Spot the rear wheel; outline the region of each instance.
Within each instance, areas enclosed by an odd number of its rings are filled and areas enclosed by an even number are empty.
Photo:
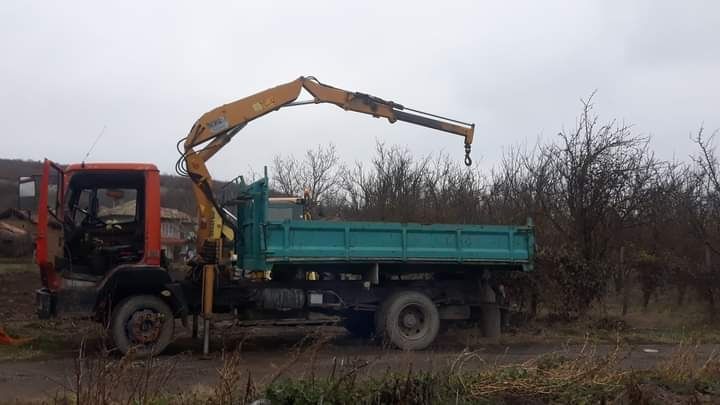
[[[113,311],[111,322],[111,334],[116,347],[123,355],[130,352],[139,357],[143,357],[160,354],[171,341],[174,331],[174,317],[171,308],[160,298],[150,295],[139,295],[129,297],[120,302]]]
[[[376,319],[378,321],[377,330],[394,345],[403,350],[421,350],[426,348],[434,341],[438,334],[440,325],[440,317],[436,306],[426,295],[415,291],[402,291],[391,296],[383,303],[379,309]]]

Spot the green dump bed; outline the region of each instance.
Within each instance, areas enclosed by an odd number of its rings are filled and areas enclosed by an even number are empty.
[[[427,262],[490,263],[520,264],[527,268],[532,256],[533,236],[531,227],[434,224],[430,225],[372,222],[289,221],[267,222],[265,240],[265,259],[270,262],[314,261]]]
[[[534,251],[534,236],[532,226],[501,226],[397,223],[278,219],[268,216],[267,190],[260,180],[247,187],[247,196],[238,211],[239,224],[242,230],[242,237],[237,239],[237,251],[243,268],[255,270],[270,269],[274,263],[314,262],[319,263],[342,262],[453,263],[531,270]],[[269,211],[276,211],[275,206]]]

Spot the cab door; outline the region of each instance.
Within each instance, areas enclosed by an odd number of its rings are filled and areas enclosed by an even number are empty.
[[[40,178],[38,194],[36,249],[36,262],[40,268],[42,284],[50,290],[57,290],[60,286],[60,281],[54,267],[54,256],[62,247],[54,245],[60,243],[60,238],[53,238],[53,247],[49,243],[49,226],[51,221],[55,221],[62,226],[62,210],[64,194],[64,172],[62,168],[50,160],[45,159],[42,174]]]

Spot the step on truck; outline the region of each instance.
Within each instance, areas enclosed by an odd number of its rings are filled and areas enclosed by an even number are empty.
[[[349,92],[321,83],[313,77],[302,78],[227,104],[203,115],[181,141],[177,172],[190,178],[198,208],[194,254],[183,277],[171,277],[162,244],[163,228],[159,171],[153,164],[117,163],[84,163],[61,166],[46,159],[40,176],[19,181],[20,207],[37,204],[36,258],[43,286],[36,293],[39,317],[65,316],[90,317],[107,326],[118,351],[144,355],[161,353],[173,339],[176,321],[201,316],[204,323],[204,352],[209,351],[210,325],[216,314],[232,314],[242,320],[317,319],[317,315],[339,318],[350,333],[365,337],[376,336],[404,350],[423,350],[436,339],[442,323],[478,318],[486,334],[494,337],[501,330],[494,273],[533,270],[534,235],[532,225],[508,226],[332,221],[314,220],[304,211],[302,198],[270,199],[267,175],[247,185],[241,178],[227,185],[223,198],[217,197],[205,163],[250,121],[283,107],[326,102],[348,110],[462,135],[465,141],[465,162],[469,165],[474,125],[426,113],[362,93]],[[303,89],[314,97],[309,101],[295,101]]]

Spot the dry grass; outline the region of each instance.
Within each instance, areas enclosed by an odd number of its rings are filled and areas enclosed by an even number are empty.
[[[444,366],[430,372],[417,371],[408,363],[406,372],[378,372],[368,369],[369,362],[359,359],[334,363],[330,370],[316,371],[315,359],[327,342],[327,336],[310,335],[289,350],[286,362],[278,366],[277,371],[257,382],[243,360],[243,340],[232,350],[222,354],[222,362],[216,371],[216,381],[213,385],[188,388],[181,393],[167,390],[185,356],[136,360],[132,355],[118,358],[103,352],[89,357],[82,346],[74,367],[66,380],[57,382],[62,388],[53,402],[59,404],[247,404],[266,397],[274,403],[293,404],[373,404],[396,403],[416,404],[473,403],[504,404],[530,403],[537,404],[583,403],[720,403],[720,362],[715,352],[703,359],[695,343],[680,345],[672,355],[655,367],[645,370],[630,370],[622,366],[627,349],[619,344],[608,353],[600,353],[590,341],[580,348],[539,356],[521,364],[509,365],[488,362],[488,357],[466,349]],[[307,373],[304,378],[290,377],[286,372],[297,363],[306,365]],[[477,362],[484,364],[478,369]]]
[[[609,395],[619,390],[622,386],[627,373],[618,367],[618,363],[620,352],[619,348],[608,355],[600,356],[588,346],[584,346],[574,359],[569,359],[558,355],[542,356],[519,365],[496,367],[478,374],[469,376],[470,382],[466,384],[470,397],[477,399],[499,396],[504,397],[559,398],[575,390],[579,390],[581,395],[583,390],[595,395],[603,393]]]
[[[88,404],[145,404],[156,403],[161,399],[169,397],[167,390],[168,382],[172,380],[178,362],[182,360],[180,356],[167,360],[160,360],[155,358],[137,359],[131,354],[117,359],[107,352],[94,356],[87,356],[84,342],[80,348],[71,374],[63,381],[57,381],[61,389],[53,402],[60,404],[75,404],[79,405]]]
[[[683,385],[689,385],[699,382],[714,382],[713,386],[709,387],[714,389],[716,394],[720,394],[720,357],[717,351],[713,351],[710,355],[704,358],[699,357],[697,344],[693,343],[685,343],[678,346],[670,357],[652,370],[652,376],[662,381]]]

